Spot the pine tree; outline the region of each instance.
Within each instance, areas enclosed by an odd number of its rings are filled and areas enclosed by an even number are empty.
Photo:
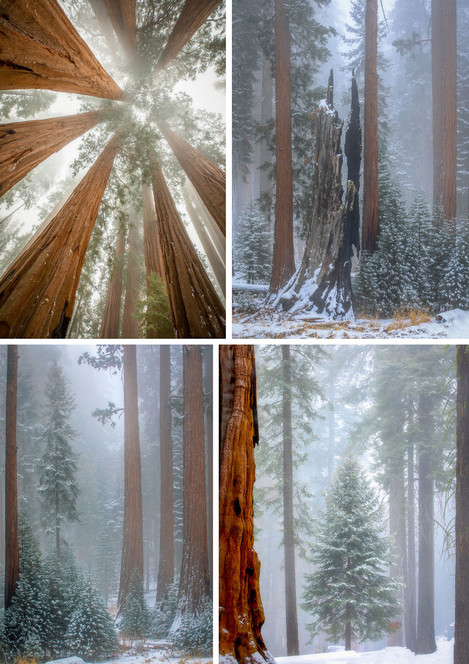
[[[258,205],[251,200],[249,204],[243,211],[240,217],[233,244],[234,250],[234,266],[236,274],[249,284],[258,283],[268,283],[272,264],[272,236],[270,228]]]
[[[388,548],[390,543],[380,535],[382,528],[382,517],[374,490],[370,487],[361,465],[352,455],[343,460],[335,479],[326,497],[326,506],[317,523],[317,539],[312,551],[312,560],[316,567],[314,572],[308,575],[304,590],[304,608],[315,617],[314,622],[308,626],[313,635],[322,629],[334,640],[345,638],[345,649],[350,651],[352,639],[376,639],[389,629],[389,621],[396,611],[397,584],[386,576],[383,569],[389,562]]]

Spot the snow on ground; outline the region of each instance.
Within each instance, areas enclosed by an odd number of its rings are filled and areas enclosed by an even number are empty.
[[[124,654],[98,664],[180,664],[212,664],[213,659],[209,658],[192,658],[187,656],[175,655],[170,656],[168,652],[163,648],[158,646],[158,642],[146,641],[140,653],[135,648]]]
[[[343,651],[321,654],[307,655],[295,657],[276,657],[275,661],[279,664],[398,664],[452,664],[453,660],[453,641],[438,641],[438,651],[429,655],[416,655],[406,648],[395,647],[387,648],[378,651],[359,653],[352,651],[347,652]]]
[[[262,309],[252,315],[233,314],[232,334],[234,338],[301,338],[342,339],[401,338],[414,339],[445,338],[460,339],[469,337],[469,312],[457,309],[443,313],[424,322],[415,322],[403,316],[396,319],[356,319],[352,321],[337,321],[315,314],[296,314],[280,313],[276,310]]]

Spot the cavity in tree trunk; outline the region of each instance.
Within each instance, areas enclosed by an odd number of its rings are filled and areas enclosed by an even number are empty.
[[[457,214],[457,191],[456,182],[457,158],[457,36],[456,0],[432,0],[431,6],[432,16],[432,86],[433,108],[433,149],[434,153],[433,192],[434,205],[441,208],[446,219],[454,219]]]
[[[224,236],[226,235],[226,175],[220,168],[194,148],[178,134],[167,127],[161,124],[160,127],[170,147],[187,176],[192,183],[213,219]]]
[[[174,580],[174,535],[173,512],[173,461],[171,415],[171,374],[170,345],[160,345],[160,416],[159,427],[160,449],[160,503],[162,507],[160,519],[160,548],[156,602],[161,601],[164,597],[168,588]]]
[[[5,90],[28,89],[43,89],[115,99],[121,99],[125,95],[96,59],[87,45],[77,32],[56,0],[2,0],[0,20],[0,89]]]
[[[115,32],[124,50],[129,58],[134,58],[136,54],[137,39],[136,18],[136,0],[103,0],[107,12]]]
[[[347,237],[345,241],[346,246],[355,247],[357,255],[360,247],[360,219],[359,200],[360,178],[361,154],[361,137],[360,108],[357,84],[353,75],[351,89],[351,113],[349,123],[346,132],[344,150],[347,160],[347,175],[348,181],[352,181],[355,186],[355,194],[352,206],[348,211],[346,229]]]
[[[365,29],[365,87],[364,110],[364,175],[363,198],[363,220],[362,247],[370,253],[374,253],[378,231],[379,200],[378,183],[378,106],[377,102],[378,88],[377,59],[377,0],[366,0]]]
[[[17,374],[18,350],[16,345],[9,345],[7,353],[6,417],[6,426],[5,447],[6,451],[5,462],[5,606],[6,610],[11,604],[19,577],[18,513],[17,476],[17,445],[16,440],[17,418]]]
[[[219,602],[220,606],[219,643],[220,655],[234,658],[239,662],[257,664],[261,659],[267,662],[274,662],[264,643],[261,633],[264,617],[259,585],[260,563],[254,547],[253,500],[253,486],[255,478],[254,447],[258,442],[256,382],[254,349],[253,345],[222,345],[220,349],[220,445],[219,506]]]
[[[217,7],[221,4],[221,0],[186,0],[179,16],[160,57],[155,70],[157,72],[163,69],[172,60],[176,57],[181,50],[205,22]]]
[[[457,348],[457,448],[456,471],[456,514],[455,531],[456,553],[455,586],[455,629],[454,664],[466,664],[469,660],[469,608],[468,604],[469,590],[469,414],[468,410],[469,392],[469,346],[460,344]]]
[[[183,435],[184,439],[183,476],[183,549],[179,591],[178,614],[182,615],[186,613],[197,615],[203,610],[210,595],[210,586],[208,564],[206,508],[205,459],[204,446],[204,406],[202,372],[202,362],[200,350],[197,346],[184,345],[183,349],[184,421]]]
[[[120,227],[117,238],[114,263],[112,269],[111,278],[108,289],[99,338],[105,338],[114,339],[119,338],[120,317],[121,309],[123,278],[123,257],[125,249],[125,229]]]
[[[224,309],[190,241],[168,188],[160,166],[155,157],[153,157],[151,169],[155,207],[158,221],[158,231],[164,266],[164,271],[174,328],[180,338],[200,338],[223,337],[225,332],[224,323]]]
[[[121,139],[119,132],[111,140],[95,163],[74,190],[70,197],[53,217],[45,222],[42,227],[28,243],[9,267],[0,281],[0,337],[48,338],[65,336],[73,311],[77,287],[89,241],[101,201]]]
[[[142,510],[141,465],[139,436],[136,346],[127,344],[124,347],[124,473],[124,506],[123,543],[118,600],[118,614],[122,609],[129,590],[132,572],[136,569],[143,583],[143,531]]]
[[[10,123],[0,125],[0,196],[4,195],[7,191],[23,178],[35,167],[48,157],[96,125],[102,118],[102,113],[95,111],[86,113],[49,119]]]
[[[138,322],[136,318],[138,294],[138,271],[137,262],[138,260],[136,248],[136,231],[134,223],[130,223],[129,242],[127,256],[127,280],[124,304],[122,331],[122,338],[138,338]]]
[[[293,189],[292,166],[291,107],[290,54],[290,37],[288,11],[285,0],[275,0],[275,54],[276,136],[276,189],[274,242],[272,272],[270,284],[270,293],[275,294],[288,282],[295,272],[295,267],[293,237]]]

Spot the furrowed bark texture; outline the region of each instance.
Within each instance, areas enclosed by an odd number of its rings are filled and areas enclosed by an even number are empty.
[[[212,498],[213,494],[213,408],[207,408],[205,411],[205,430],[206,434],[205,447],[207,490],[207,533],[210,586],[211,594],[213,590],[213,502]],[[202,356],[204,384],[204,396],[212,401],[214,397],[213,384],[213,347],[205,347]]]
[[[129,243],[127,257],[127,280],[124,304],[122,331],[122,338],[138,338],[138,322],[136,318],[137,308],[136,304],[138,299],[138,278],[136,242],[136,230],[134,224],[131,223],[129,233]]]
[[[143,583],[143,530],[142,507],[141,472],[140,445],[139,440],[137,370],[136,351],[136,346],[127,344],[124,347],[124,491],[124,520],[123,543],[118,600],[118,614],[122,609],[129,590],[132,571],[137,570]]]
[[[136,0],[103,0],[107,12],[115,32],[124,50],[129,57],[134,58],[136,54],[137,39],[136,20]]]
[[[0,19],[0,90],[33,89],[43,89],[73,93],[113,99],[122,99],[124,95],[122,91],[100,64],[72,25],[56,0],[2,0]]]
[[[254,345],[222,345],[220,349],[220,415],[219,536],[219,602],[220,606],[219,647],[220,656],[235,658],[239,663],[259,662],[261,658],[267,662],[273,662],[261,635],[264,615],[259,586],[260,563],[254,547],[253,498],[253,486],[255,479],[255,467],[254,448],[258,440]]]
[[[116,134],[65,203],[46,226],[34,236],[7,270],[0,281],[0,337],[48,338],[55,337],[64,337],[72,315],[77,288],[86,252],[101,201],[121,139],[120,134]]]
[[[34,168],[51,155],[96,125],[102,118],[101,114],[95,111],[76,115],[42,120],[0,124],[0,197],[4,194]]]
[[[161,601],[174,579],[174,535],[173,512],[173,461],[171,415],[171,376],[170,345],[160,345],[160,413],[159,428],[160,450],[160,502],[163,507],[160,520],[160,547],[156,601]]]
[[[202,360],[199,347],[186,345],[183,348],[183,362],[184,424],[183,433],[184,445],[183,468],[183,550],[179,594],[178,613],[197,615],[203,610],[210,595],[210,586],[208,558],[206,508],[205,459],[204,442],[204,400],[203,393]]]
[[[274,242],[272,272],[270,284],[270,293],[276,293],[288,282],[295,272],[295,267],[293,237],[293,190],[292,167],[291,91],[290,68],[290,37],[288,11],[284,0],[275,0],[275,88],[276,100],[275,105],[276,127],[276,184]]]
[[[11,605],[19,577],[18,513],[17,470],[17,443],[16,439],[17,419],[17,374],[18,350],[16,345],[9,345],[7,355],[6,417],[6,428],[5,447],[6,451],[5,464],[5,606],[5,610]]]
[[[378,23],[377,14],[377,0],[366,0],[365,29],[365,87],[364,110],[364,175],[363,198],[363,223],[362,244],[364,249],[371,253],[375,251],[378,232],[379,199],[378,190],[378,108],[377,104],[378,86],[377,63],[377,27]]]
[[[457,216],[457,187],[456,182],[457,154],[457,0],[432,0],[431,8],[432,14],[432,86],[433,108],[433,141],[434,159],[433,190],[434,206],[440,206],[447,221]]]
[[[469,515],[469,411],[468,407],[469,397],[469,346],[462,345],[457,347],[457,450],[456,473],[456,533],[455,606],[455,629],[454,664],[466,664],[469,660]]]
[[[347,160],[347,179],[355,184],[355,194],[352,206],[348,211],[346,231],[347,234],[346,245],[356,248],[357,255],[359,253],[360,245],[360,217],[359,200],[360,178],[361,156],[361,136],[360,109],[358,89],[355,77],[352,77],[351,94],[351,111],[350,120],[347,128],[345,140],[344,150]]]
[[[111,278],[108,289],[99,338],[107,338],[112,339],[119,338],[120,318],[123,283],[123,259],[125,248],[125,231],[122,227],[119,231],[116,243],[115,258]]]
[[[226,236],[226,175],[222,170],[193,147],[179,135],[167,127],[161,126],[162,131],[171,149],[211,215],[222,233]]]
[[[156,71],[161,71],[170,61],[174,59],[185,45],[189,42],[192,37],[221,3],[221,0],[186,0],[184,5],[171,33],[156,66]]]
[[[158,228],[160,243],[164,264],[164,270],[174,327],[179,338],[219,338],[224,336],[224,311],[223,306],[206,274],[204,269],[191,243],[170,193],[158,162],[153,158],[151,169],[155,207],[158,221]]]
[[[151,187],[148,185],[143,185],[142,189],[143,199],[143,219],[144,247],[145,265],[147,284],[151,274],[156,273],[163,279],[165,279],[164,267],[158,235],[158,225],[154,203],[152,196]]]

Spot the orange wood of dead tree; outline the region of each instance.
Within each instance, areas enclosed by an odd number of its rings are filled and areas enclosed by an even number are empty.
[[[124,93],[103,68],[68,19],[56,0],[2,0],[0,16],[0,90],[33,89],[42,89],[80,94],[113,99],[123,99]]]
[[[180,51],[188,42],[220,4],[222,0],[186,0],[176,23],[156,66],[156,73],[161,70],[172,60],[177,56]]]
[[[116,34],[127,55],[131,58],[135,57],[137,44],[136,15],[136,0],[103,0],[104,5]]]
[[[16,345],[8,345],[7,357],[6,418],[5,452],[5,557],[5,600],[4,605],[6,610],[11,604],[19,578],[20,570],[18,535],[18,502],[17,479],[17,381],[18,349]]]
[[[164,265],[164,271],[174,328],[179,338],[219,338],[224,336],[224,311],[223,306],[206,274],[204,269],[191,243],[170,193],[158,162],[153,156],[151,167],[155,207],[158,221],[158,230]]]
[[[0,280],[0,337],[42,338],[63,337],[72,314],[78,283],[87,249],[100,204],[121,139],[120,133],[111,140],[95,163],[77,186],[69,198],[47,225],[34,236],[13,262]]]
[[[7,191],[23,178],[35,167],[51,155],[96,125],[102,118],[102,113],[95,111],[81,114],[47,119],[4,124],[0,124],[0,196],[4,195]]]
[[[226,174],[212,162],[193,147],[178,134],[167,127],[161,126],[162,131],[171,149],[211,215],[224,237],[226,233]]]
[[[111,278],[108,288],[99,337],[104,338],[114,339],[119,337],[120,318],[123,283],[123,257],[125,249],[125,230],[120,227],[116,243],[115,256]]]

